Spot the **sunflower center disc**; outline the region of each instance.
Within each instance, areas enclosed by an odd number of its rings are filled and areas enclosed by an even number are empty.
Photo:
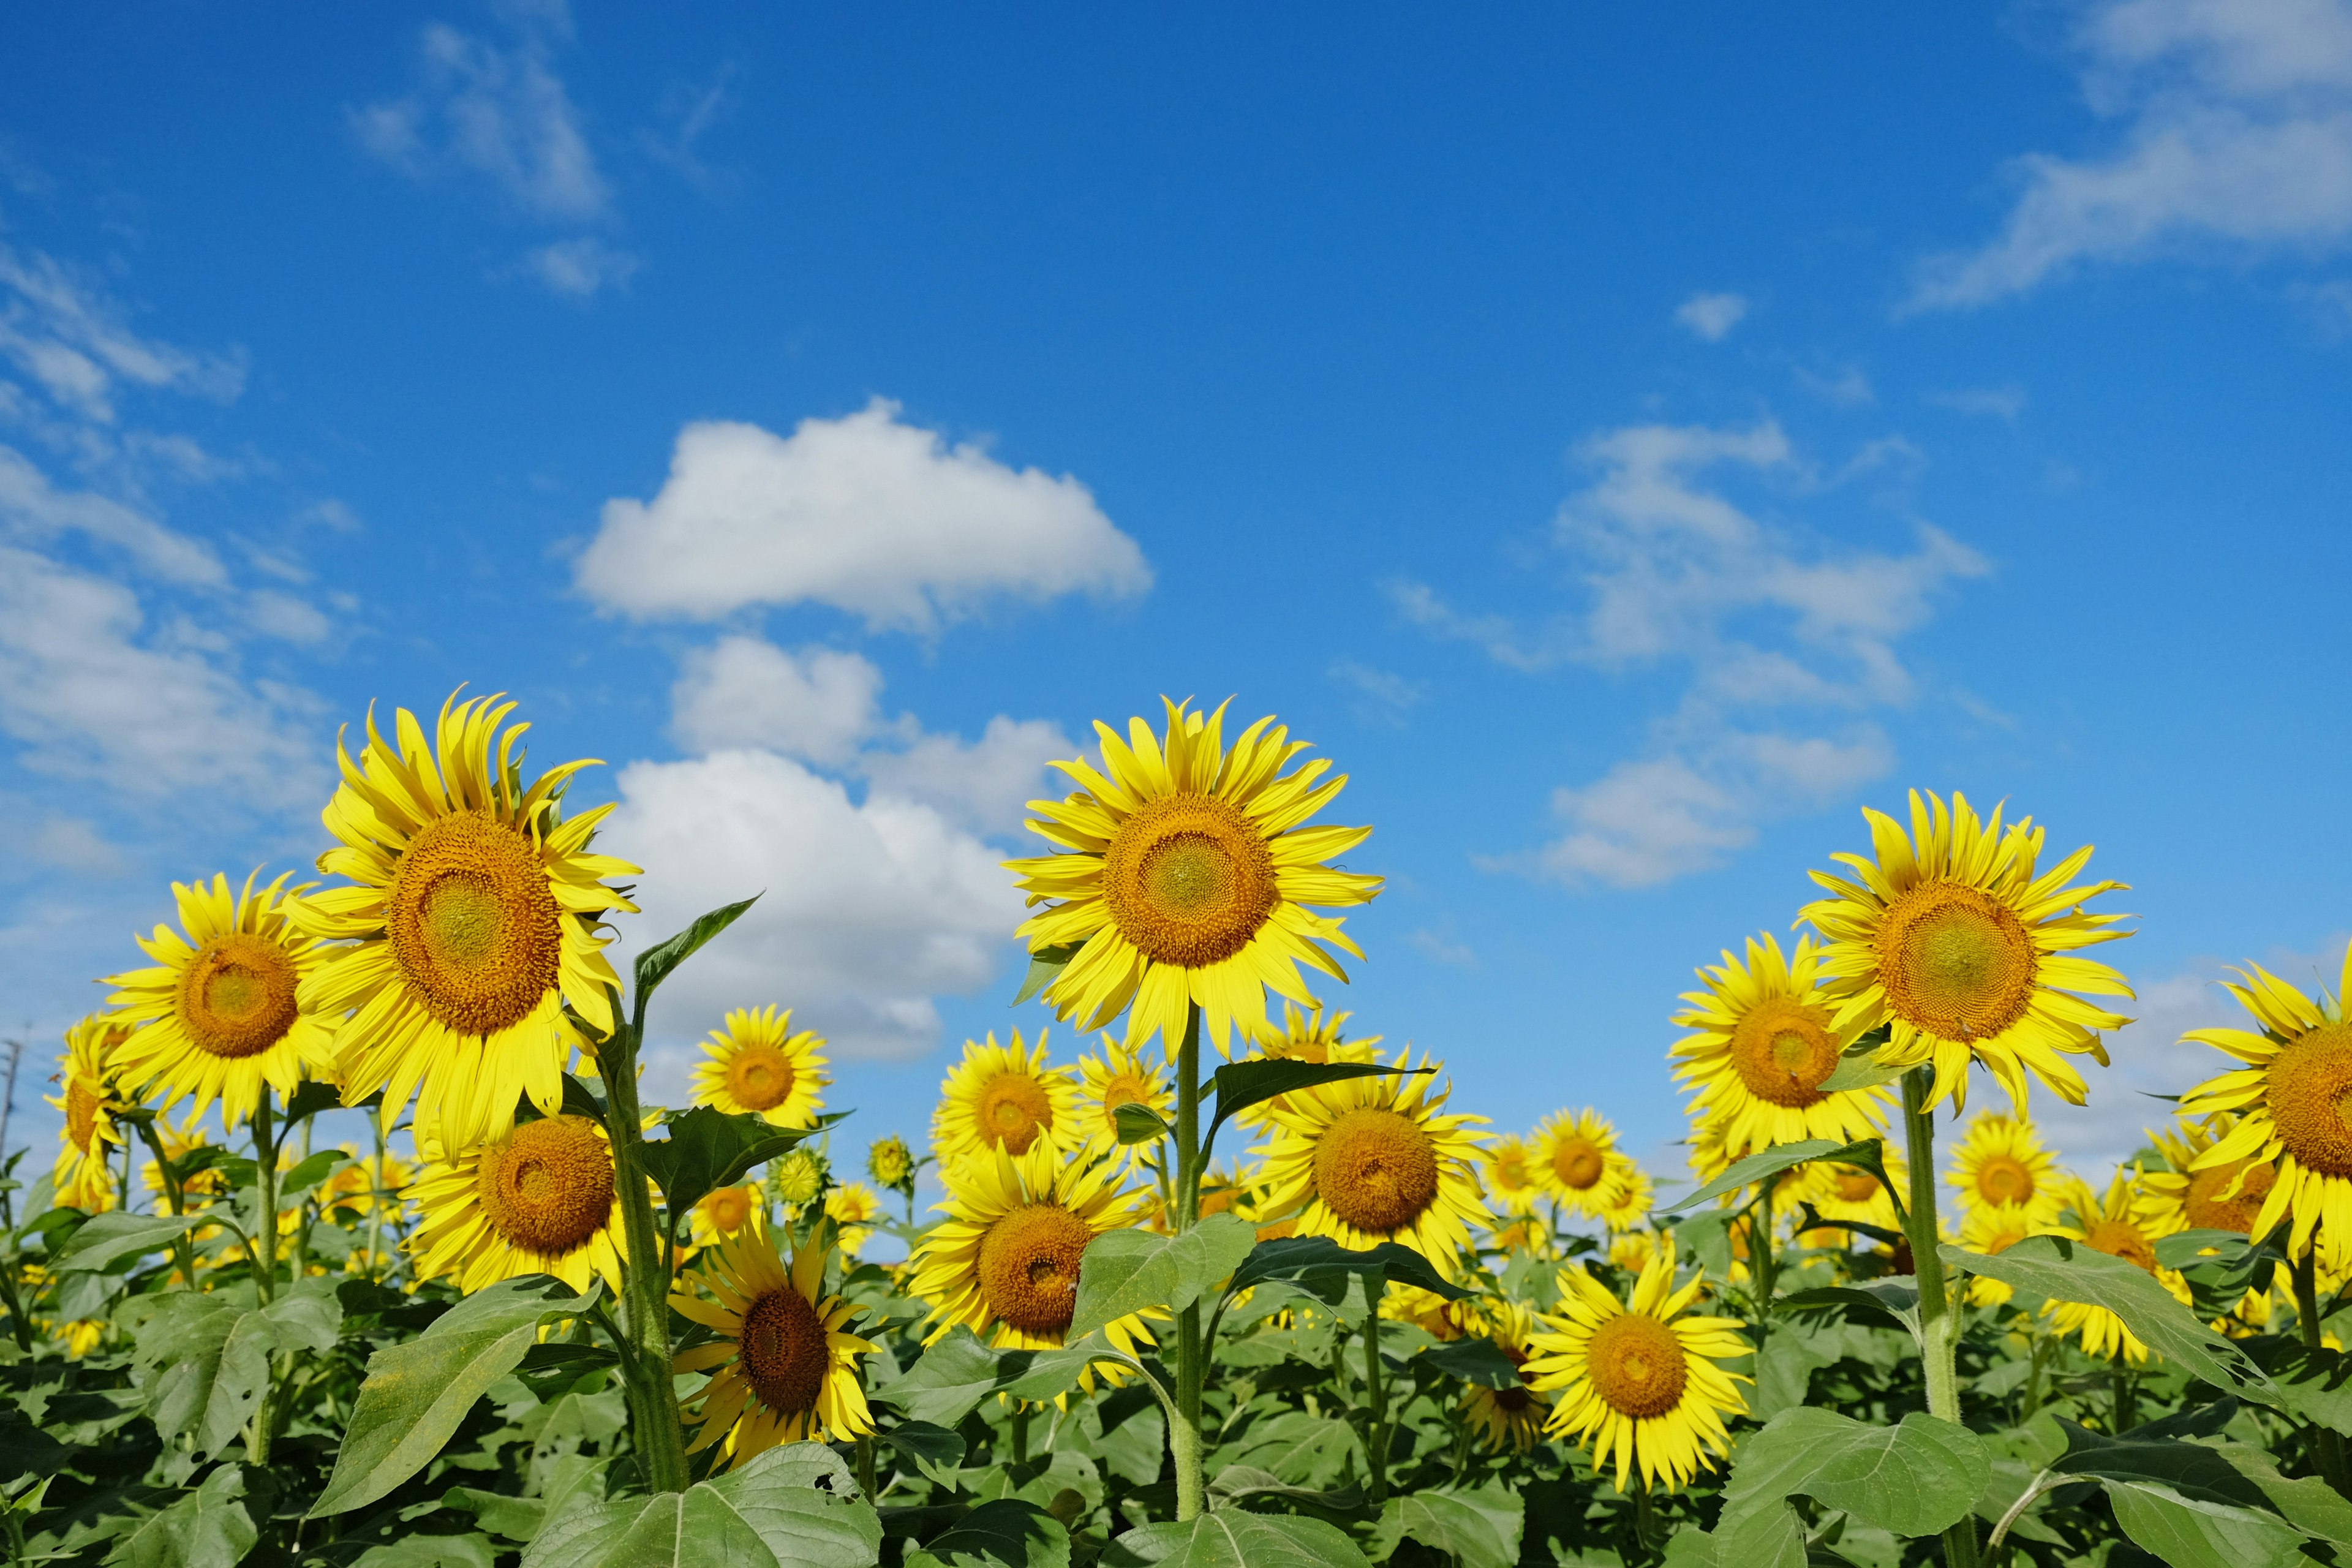
[[[484,1146],[479,1156],[477,1193],[491,1229],[512,1246],[551,1256],[563,1256],[586,1244],[610,1218],[615,1190],[612,1156],[590,1120],[576,1116],[558,1116],[520,1125],[507,1141]]]
[[[1519,1151],[1507,1151],[1496,1159],[1494,1168],[1496,1187],[1508,1192],[1523,1191],[1528,1184],[1525,1152]]]
[[[729,1090],[739,1102],[752,1111],[765,1111],[781,1104],[791,1095],[796,1077],[792,1064],[781,1050],[762,1043],[740,1047],[730,1062],[725,1073]]]
[[[1574,1191],[1586,1191],[1597,1184],[1605,1170],[1605,1161],[1600,1150],[1581,1137],[1562,1140],[1554,1152],[1551,1162],[1555,1174],[1563,1184]]]
[[[1839,1066],[1840,1049],[1813,1010],[1790,998],[1774,997],[1762,1002],[1742,1017],[1731,1035],[1730,1058],[1741,1081],[1752,1094],[1776,1106],[1802,1110],[1822,1102],[1827,1097],[1818,1088]]]
[[[1025,1152],[1041,1131],[1053,1124],[1052,1101],[1044,1085],[1026,1074],[1007,1073],[991,1079],[979,1095],[976,1118],[982,1139],[1016,1155]]]
[[[387,899],[386,930],[396,964],[434,1017],[459,1034],[488,1037],[524,1021],[559,984],[563,921],[537,850],[523,832],[475,810],[436,818],[418,832],[399,859]]]
[[[1022,1205],[995,1221],[982,1239],[976,1266],[982,1294],[993,1315],[1022,1332],[1045,1337],[1060,1335],[1072,1321],[1080,1261],[1093,1233],[1083,1220],[1059,1204]]]
[[[2352,1099],[2352,1023],[2333,1023],[2312,1029],[2281,1050],[2273,1059],[2267,1076],[2267,1105],[2281,1139],[2301,1165],[2326,1176],[2352,1176],[2352,1119],[2347,1116],[2347,1099]]]
[[[751,1205],[748,1192],[740,1187],[727,1187],[714,1192],[703,1200],[704,1214],[715,1230],[724,1235],[731,1235],[741,1228],[749,1217]]]
[[[2036,1190],[2036,1184],[2031,1170],[2021,1162],[2009,1155],[1995,1155],[1987,1159],[1979,1169],[1976,1180],[1978,1193],[1988,1205],[2022,1205],[2032,1201]]]
[[[1313,1160],[1317,1192],[1328,1208],[1349,1225],[1367,1233],[1390,1234],[1408,1227],[1430,1208],[1438,1195],[1439,1175],[1434,1148],[1427,1133],[1407,1115],[1380,1108],[1360,1108],[1340,1113],[1319,1136]]]
[[[1119,826],[1105,852],[1103,884],[1105,902],[1118,931],[1150,959],[1183,967],[1203,967],[1240,953],[1268,919],[1278,901],[1273,860],[1261,834],[1237,808],[1213,797],[1187,795],[1150,801]]]
[[[2223,1229],[2250,1234],[2276,1177],[2273,1168],[2265,1163],[2249,1167],[2238,1165],[2191,1172],[2183,1202],[2189,1227]],[[2243,1171],[2245,1178],[2235,1193],[2226,1198],[2221,1196]]]
[[[1621,1313],[1594,1330],[1587,1347],[1588,1373],[1597,1395],[1618,1413],[1637,1418],[1661,1416],[1678,1406],[1688,1376],[1681,1343],[1668,1326],[1641,1313]]]
[[[1136,1077],[1123,1074],[1110,1079],[1102,1095],[1102,1105],[1105,1121],[1116,1131],[1118,1108],[1129,1104],[1149,1105],[1150,1096],[1148,1086]]]
[[[297,1019],[296,989],[299,977],[291,962],[278,945],[255,933],[228,932],[207,939],[180,973],[175,997],[177,1017],[193,1043],[206,1055],[239,1060],[260,1054],[282,1038]]]
[[[1958,1041],[1997,1037],[2026,1015],[2034,991],[2038,962],[2030,935],[2014,912],[1980,889],[1953,882],[1919,885],[1898,897],[1886,911],[1877,942],[1878,970],[1892,1011],[1904,1021],[1939,1037]]]
[[[2125,1259],[2151,1273],[2156,1269],[2156,1258],[2152,1245],[2139,1228],[2126,1221],[2102,1218],[2091,1225],[2086,1233],[2086,1244],[2095,1249]]]
[[[1874,1198],[1880,1191],[1880,1184],[1876,1178],[1864,1172],[1840,1167],[1833,1174],[1833,1184],[1841,1200],[1853,1204],[1866,1203]]]
[[[96,1133],[97,1115],[100,1102],[99,1095],[78,1077],[68,1077],[66,1086],[65,1101],[67,1133],[74,1147],[85,1155],[90,1152]]]
[[[747,1382],[762,1403],[779,1413],[794,1415],[815,1408],[830,1363],[824,1326],[811,1302],[788,1287],[762,1293],[745,1311],[738,1343],[740,1363]]]

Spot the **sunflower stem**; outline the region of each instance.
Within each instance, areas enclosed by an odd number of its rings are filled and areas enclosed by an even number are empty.
[[[1169,1436],[1177,1489],[1177,1515],[1179,1521],[1191,1521],[1202,1513],[1205,1500],[1202,1436],[1202,1394],[1207,1369],[1201,1309],[1197,1300],[1178,1313],[1176,1419],[1170,1424]],[[1173,1228],[1179,1235],[1190,1231],[1197,1222],[1201,1177],[1199,1049],[1201,1017],[1198,1004],[1188,1004],[1186,1026],[1176,1065],[1177,1114],[1175,1131],[1177,1172]]]
[[[1901,1080],[1911,1197],[1904,1230],[1912,1253],[1919,1299],[1922,1363],[1929,1415],[1964,1426],[1957,1384],[1956,1358],[1958,1323],[1941,1260],[1935,1177],[1934,1121],[1928,1100],[1933,1088],[1932,1069],[1924,1066],[1908,1070]],[[1973,1516],[1960,1520],[1942,1534],[1947,1568],[1975,1568],[1979,1557]]]
[[[152,1117],[142,1116],[133,1124],[154,1157],[172,1217],[178,1217],[185,1214],[184,1188],[174,1166],[153,1129]],[[184,1231],[173,1238],[173,1250],[184,1290],[195,1289],[193,1247]],[[126,1171],[124,1208],[129,1209],[129,1163],[126,1157]]]
[[[626,1252],[626,1325],[636,1356],[630,1378],[643,1407],[637,1436],[644,1456],[648,1484],[657,1492],[683,1492],[690,1479],[674,1384],[667,1318],[667,1279],[660,1274],[663,1250],[642,1161],[642,1121],[637,1091],[636,1059],[642,1027],[642,996],[635,1016],[627,1024],[619,1023],[619,997],[613,995],[615,1029],[598,1045],[596,1053],[607,1096],[607,1129],[621,1205]]]
[[[269,1088],[262,1087],[251,1119],[250,1131],[256,1159],[256,1227],[248,1242],[247,1258],[258,1301],[266,1308],[274,1299],[276,1283],[278,1190],[278,1152]],[[255,1466],[268,1466],[273,1436],[275,1397],[280,1378],[279,1356],[268,1356],[261,1396],[252,1416],[247,1447],[249,1460]]]
[[[1366,1446],[1370,1500],[1373,1507],[1384,1505],[1388,1496],[1385,1388],[1378,1325],[1386,1280],[1384,1274],[1366,1276],[1367,1311],[1365,1342]]]
[[[2316,1351],[2323,1347],[2323,1320],[2317,1304],[2315,1247],[2305,1251],[2293,1265],[2292,1276],[2299,1334],[2306,1349]],[[2341,1495],[2352,1496],[2352,1485],[2347,1485],[2346,1458],[2342,1437],[2330,1427],[2315,1427],[2317,1464],[2325,1480]]]

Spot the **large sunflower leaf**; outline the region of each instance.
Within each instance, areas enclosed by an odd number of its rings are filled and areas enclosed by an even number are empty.
[[[1450,1557],[1457,1568],[1516,1568],[1524,1521],[1524,1503],[1517,1495],[1498,1483],[1474,1489],[1432,1488],[1388,1500],[1373,1530],[1373,1550],[1385,1560],[1401,1539],[1408,1537]]]
[[[2170,1568],[2281,1568],[2302,1558],[2303,1532],[2274,1514],[2208,1500],[2192,1499],[2160,1482],[2104,1479],[2116,1520],[2131,1541]]]
[[[909,1547],[904,1557],[905,1568],[1068,1568],[1071,1552],[1069,1533],[1062,1522],[1038,1505],[1012,1497],[982,1503],[920,1547]]]
[[[105,1560],[110,1568],[236,1568],[258,1539],[258,1531],[245,1504],[244,1473],[240,1467],[226,1464],[215,1468],[201,1486],[184,1493],[169,1505],[143,1518],[120,1538]]]
[[[1237,1510],[1214,1510],[1188,1523],[1155,1523],[1117,1536],[1098,1561],[1107,1568],[1140,1568],[1156,1563],[1164,1568],[1368,1568],[1367,1559],[1353,1541],[1337,1527],[1318,1520],[1275,1514],[1258,1514]]]
[[[1089,1334],[1060,1349],[1038,1351],[1000,1351],[981,1343],[967,1326],[958,1325],[933,1345],[898,1379],[875,1390],[874,1397],[896,1406],[911,1420],[952,1429],[984,1399],[1000,1392],[1032,1400],[1054,1399],[1076,1384],[1101,1345],[1100,1339]]]
[[[1274,1279],[1298,1280],[1327,1300],[1336,1300],[1344,1290],[1345,1277],[1351,1275],[1420,1287],[1450,1300],[1465,1299],[1473,1293],[1445,1279],[1422,1253],[1398,1243],[1389,1242],[1363,1251],[1350,1250],[1327,1237],[1282,1237],[1258,1243],[1234,1272],[1227,1290],[1234,1293],[1253,1285]],[[1327,1289],[1336,1281],[1341,1289]]]
[[[809,1128],[780,1129],[755,1113],[728,1114],[709,1106],[698,1106],[674,1117],[665,1138],[643,1142],[639,1157],[661,1190],[675,1224],[709,1193],[737,1182],[754,1166],[783,1153],[841,1120],[845,1112],[818,1117]]]
[[[101,1270],[119,1259],[163,1249],[199,1222],[193,1216],[144,1215],[115,1211],[94,1215],[72,1232],[59,1248],[52,1267],[60,1271]]]
[[[678,1492],[603,1500],[580,1492],[552,1514],[523,1554],[522,1568],[868,1568],[879,1560],[882,1521],[869,1502],[859,1497],[842,1459],[820,1444],[801,1443],[768,1450],[738,1469]]]
[[[326,1351],[334,1345],[341,1315],[340,1304],[322,1281],[308,1281],[268,1306],[258,1306],[244,1292],[169,1292],[136,1328],[133,1361],[158,1433],[167,1438],[186,1434],[196,1455],[208,1458],[237,1440],[262,1397],[274,1352]]]
[[[1712,1533],[1687,1525],[1676,1531],[1665,1544],[1664,1568],[1805,1568],[1808,1563],[1805,1532],[1793,1510],[1784,1502],[1776,1502],[1760,1510],[1733,1515],[1728,1510]]]
[[[1519,1370],[1493,1341],[1482,1334],[1438,1342],[1423,1349],[1414,1360],[1419,1363],[1433,1366],[1446,1374],[1485,1387],[1500,1389],[1520,1385]]]
[[[1727,1518],[1799,1495],[1809,1496],[1825,1507],[1845,1510],[1864,1524],[1911,1538],[1935,1534],[1969,1514],[1990,1479],[1990,1460],[1980,1439],[1962,1426],[1915,1411],[1893,1427],[1864,1424],[1831,1410],[1804,1407],[1782,1411],[1738,1447],[1726,1493]]]
[[[1255,1225],[1229,1213],[1202,1218],[1192,1229],[1171,1237],[1135,1229],[1107,1232],[1087,1244],[1081,1261],[1075,1310],[1067,1332],[1079,1337],[1135,1312],[1154,1307],[1180,1312],[1234,1274],[1257,1244]]]

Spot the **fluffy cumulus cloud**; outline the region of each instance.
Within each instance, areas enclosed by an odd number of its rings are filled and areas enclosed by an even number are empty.
[[[661,873],[645,879],[639,896],[645,914],[627,922],[633,943],[658,939],[709,909],[760,892],[760,903],[665,986],[657,1010],[660,1033],[674,1038],[713,1027],[729,1006],[789,1002],[845,1057],[902,1059],[931,1047],[940,1031],[935,996],[974,994],[992,983],[1008,960],[1023,906],[998,853],[928,805],[874,791],[860,804],[841,783],[772,752],[729,751],[683,762],[632,763],[619,773],[621,803],[599,843]]]
[[[1562,833],[1537,852],[1487,858],[1490,868],[1531,870],[1573,884],[1647,887],[1716,865],[1752,838],[1759,821],[1832,802],[1891,768],[1894,750],[1874,715],[1912,700],[1915,685],[1895,645],[1929,618],[1940,591],[1989,569],[1979,555],[1934,527],[1915,522],[1907,552],[1848,549],[1769,525],[1735,500],[1719,476],[1776,477],[1796,485],[1810,478],[1780,426],[1769,421],[1744,427],[1639,426],[1602,433],[1580,451],[1596,479],[1559,513],[1554,538],[1574,563],[1583,598],[1578,609],[1530,628],[1500,615],[1460,613],[1423,584],[1392,585],[1398,610],[1434,634],[1477,643],[1500,663],[1531,672],[1570,662],[1611,672],[1678,667],[1688,676],[1676,707],[1654,723],[1649,745],[1588,783],[1559,788],[1551,803]]]
[[[1678,306],[1674,315],[1676,323],[1705,342],[1715,342],[1724,340],[1749,311],[1749,302],[1740,294],[1727,292],[1700,292],[1692,294]]]
[[[2021,292],[2081,263],[2203,251],[2240,256],[2337,249],[2352,239],[2352,0],[2106,0],[2085,8],[2076,37],[2089,105],[2116,128],[2099,151],[2074,156],[2037,151],[2019,158],[2011,171],[2018,194],[1998,235],[1975,249],[1934,258],[1922,268],[1911,302],[1917,310],[1974,306]]]
[[[741,422],[691,423],[679,434],[667,479],[649,502],[621,497],[605,503],[600,531],[577,563],[577,586],[602,607],[635,617],[719,618],[750,606],[824,604],[864,618],[869,626],[928,631],[996,597],[1043,600],[1079,591],[1110,597],[1144,592],[1152,576],[1138,544],[1114,526],[1077,479],[1003,465],[972,444],[950,444],[938,433],[900,421],[898,405],[878,398],[860,412],[837,419],[809,418],[786,437]]]

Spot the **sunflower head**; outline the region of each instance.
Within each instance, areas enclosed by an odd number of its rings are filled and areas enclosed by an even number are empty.
[[[2038,868],[2045,833],[2027,818],[2005,826],[2000,807],[1985,819],[1956,793],[1948,809],[1939,795],[1911,794],[1911,832],[1880,812],[1864,809],[1874,841],[1873,855],[1837,854],[1854,879],[1815,870],[1811,877],[1832,896],[1809,904],[1800,915],[1829,940],[1822,962],[1832,1030],[1855,1036],[1883,1024],[1890,1031],[1880,1058],[1893,1066],[1934,1066],[1931,1106],[1951,1094],[1963,1098],[1969,1059],[1983,1063],[2023,1111],[2028,1072],[2074,1104],[2084,1103],[2087,1087],[2063,1054],[2104,1056],[2095,1031],[2117,1028],[2128,1020],[2084,1002],[2079,993],[2130,996],[2130,987],[2116,970],[2078,955],[2081,949],[2131,934],[2113,928],[2126,916],[2087,913],[2082,905],[2122,883],[2069,884],[2091,857],[2087,846],[2045,873]]]
[[[868,1148],[867,1173],[880,1188],[890,1191],[911,1192],[915,1177],[914,1157],[905,1140],[893,1132],[874,1141]]]
[[[1019,1156],[1036,1145],[1072,1150],[1084,1146],[1090,1130],[1084,1126],[1077,1089],[1071,1069],[1048,1066],[1046,1036],[1042,1030],[1033,1049],[1015,1029],[1009,1045],[1000,1046],[992,1032],[983,1043],[967,1041],[962,1059],[945,1077],[932,1123],[932,1147],[943,1169],[969,1156],[1000,1150]]]
[[[1766,934],[1747,941],[1744,960],[1726,950],[1721,965],[1697,971],[1703,990],[1685,994],[1674,1023],[1694,1031],[1672,1047],[1678,1079],[1695,1089],[1690,1115],[1718,1123],[1727,1147],[1737,1153],[1817,1137],[1844,1142],[1877,1134],[1887,1093],[1883,1088],[1826,1092],[1822,1087],[1838,1067],[1853,1035],[1833,1027],[1831,1009],[1820,985],[1821,949],[1809,938],[1800,940],[1792,954],[1784,956],[1775,937]]]
[[[825,1043],[812,1030],[793,1031],[791,1011],[772,1005],[762,1009],[734,1009],[701,1046],[705,1058],[694,1074],[694,1102],[711,1105],[729,1114],[757,1114],[772,1125],[793,1128],[812,1127],[823,1107],[822,1091],[829,1082],[820,1048]]]
[[[2203,1118],[2183,1118],[2169,1130],[2148,1130],[2148,1141],[2165,1158],[2166,1169],[2143,1172],[2139,1185],[2145,1201],[2144,1216],[2155,1234],[2165,1235],[2187,1229],[2216,1229],[2251,1235],[2278,1177],[2276,1167],[2267,1160],[2242,1159],[2199,1168],[2197,1159],[2233,1131],[2238,1119],[2224,1112]]]
[[[828,1189],[824,1201],[824,1213],[836,1227],[838,1249],[845,1256],[856,1256],[871,1235],[871,1227],[882,1217],[878,1195],[865,1184],[852,1182]]]
[[[1590,1107],[1573,1111],[1562,1110],[1540,1122],[1530,1138],[1534,1176],[1543,1194],[1572,1214],[1595,1218],[1621,1209],[1634,1178],[1635,1163],[1618,1148],[1613,1125]]]
[[[1078,1121],[1088,1154],[1097,1158],[1118,1158],[1137,1164],[1150,1157],[1154,1144],[1121,1144],[1116,1117],[1119,1106],[1139,1104],[1171,1120],[1176,1098],[1150,1047],[1130,1050],[1106,1035],[1101,1056],[1087,1055],[1079,1059]]]
[[[824,1290],[830,1252],[819,1244],[803,1245],[786,1261],[764,1230],[751,1228],[719,1243],[709,1264],[712,1298],[680,1289],[668,1299],[675,1310],[713,1331],[713,1339],[674,1358],[677,1373],[710,1373],[709,1382],[686,1400],[685,1419],[698,1429],[688,1452],[698,1452],[721,1442],[730,1468],[784,1441],[852,1441],[874,1431],[856,1362],[877,1347],[848,1331],[859,1309]]]
[[[1982,1110],[1971,1119],[1954,1153],[1949,1184],[1958,1189],[1964,1210],[1974,1207],[2015,1208],[2028,1215],[2037,1226],[2054,1221],[2064,1197],[2063,1182],[2053,1157],[2042,1143],[2032,1121],[2021,1116]]]
[[[1542,1190],[1536,1167],[1535,1157],[1525,1139],[1516,1134],[1491,1136],[1480,1154],[1487,1195],[1507,1213],[1524,1215],[1531,1211]]]
[[[43,1098],[62,1112],[61,1145],[53,1177],[58,1204],[95,1213],[112,1207],[118,1199],[110,1154],[124,1142],[114,1120],[116,1113],[130,1107],[114,1088],[112,1052],[129,1034],[129,1026],[107,1013],[90,1014],[67,1030],[58,1075],[59,1095]]]
[[[1068,962],[1043,994],[1059,1016],[1092,1032],[1129,1012],[1126,1043],[1134,1047],[1158,1035],[1173,1049],[1194,1005],[1222,1051],[1235,1024],[1251,1032],[1265,1024],[1265,989],[1309,1005],[1296,966],[1302,963],[1345,981],[1329,947],[1362,956],[1335,918],[1316,915],[1307,907],[1360,905],[1378,893],[1381,879],[1334,869],[1324,862],[1362,843],[1370,829],[1303,826],[1345,786],[1345,775],[1323,781],[1328,763],[1318,760],[1284,771],[1305,748],[1268,717],[1223,744],[1224,706],[1207,715],[1170,700],[1161,734],[1136,717],[1125,737],[1097,721],[1103,770],[1078,760],[1055,763],[1078,787],[1062,801],[1032,801],[1029,827],[1056,847],[1057,853],[1009,862],[1032,906],[1048,906],[1020,928],[1034,952],[1069,950]]]
[[[596,1276],[616,1285],[620,1279],[620,1202],[613,1157],[604,1128],[590,1117],[565,1114],[517,1123],[508,1133],[429,1161],[425,1173],[408,1193],[422,1219],[408,1243],[423,1277],[447,1276],[468,1292],[502,1279],[548,1272],[583,1291]]]

